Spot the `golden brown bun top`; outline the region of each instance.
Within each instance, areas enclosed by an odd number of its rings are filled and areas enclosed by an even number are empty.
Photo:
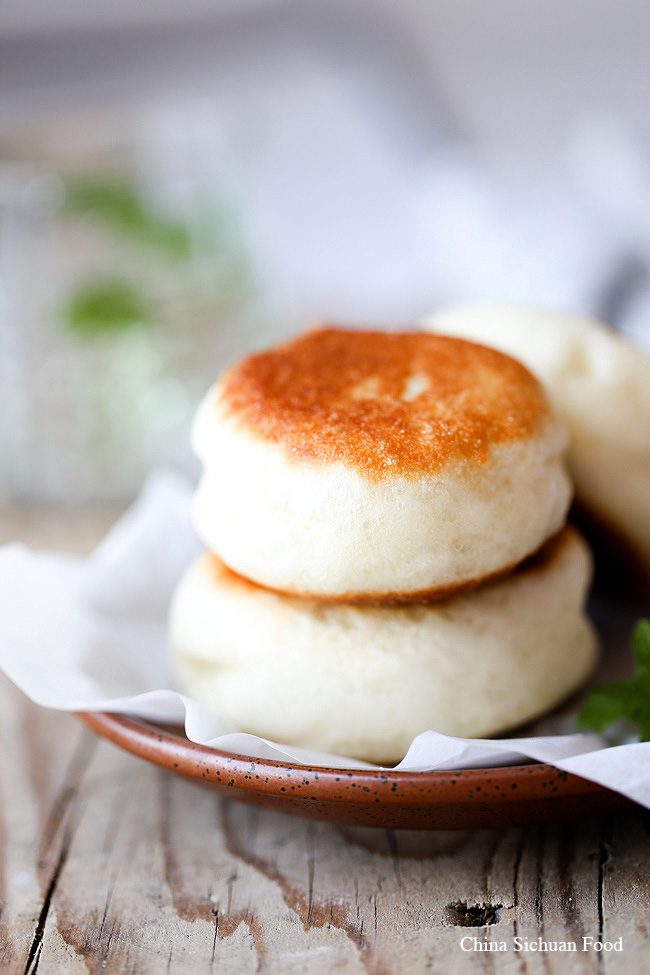
[[[506,355],[468,341],[422,332],[386,332],[319,328],[282,345],[247,357],[226,371],[216,389],[220,411],[251,432],[282,448],[290,457],[309,462],[344,462],[371,478],[429,473],[461,459],[480,464],[486,461],[490,446],[533,436],[551,412],[541,385],[521,364]]]

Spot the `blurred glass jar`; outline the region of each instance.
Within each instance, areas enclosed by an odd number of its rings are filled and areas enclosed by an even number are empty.
[[[203,193],[181,212],[171,211],[151,193],[156,180],[125,167],[64,173],[33,164],[0,163],[0,496],[67,503],[125,500],[134,495],[150,467],[163,464],[192,473],[196,469],[187,438],[192,415],[200,397],[227,361],[256,343],[269,326],[257,301],[252,271],[237,235],[237,217],[214,194]]]

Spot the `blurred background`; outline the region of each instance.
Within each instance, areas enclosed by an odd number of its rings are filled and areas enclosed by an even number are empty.
[[[193,474],[187,431],[196,402],[224,365],[241,353],[288,335],[307,321],[327,318],[352,324],[406,325],[443,303],[480,299],[508,300],[596,314],[650,346],[650,7],[641,0],[547,0],[525,4],[511,0],[291,2],[284,0],[139,0],[69,0],[65,3],[23,0],[0,13],[0,499],[46,503],[124,502],[134,495],[150,467],[163,464]]]

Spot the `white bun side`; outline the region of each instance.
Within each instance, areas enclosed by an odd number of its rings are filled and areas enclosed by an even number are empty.
[[[581,538],[569,528],[538,557],[508,577],[467,594],[426,606],[366,606],[330,605],[274,594],[235,576],[210,555],[201,556],[185,574],[173,600],[170,625],[172,663],[182,690],[242,730],[278,741],[386,764],[399,762],[415,735],[430,729],[456,736],[489,736],[513,728],[551,709],[582,684],[593,668],[596,655],[594,634],[582,611],[591,573],[590,555]]]
[[[491,447],[487,460],[479,466],[460,461],[428,476],[414,475],[372,480],[343,463],[302,465],[217,412],[213,390],[198,412],[193,433],[194,447],[206,469],[195,497],[195,525],[202,542],[233,570],[257,583],[286,592],[341,599],[409,599],[409,594],[454,591],[509,569],[536,550],[563,526],[573,490],[563,460],[567,432],[551,415],[535,435]]]

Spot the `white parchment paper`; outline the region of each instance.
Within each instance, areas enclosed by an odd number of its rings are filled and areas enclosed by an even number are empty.
[[[0,548],[0,590],[3,608],[0,617],[0,667],[21,690],[38,705],[63,710],[117,711],[161,721],[182,723],[191,741],[257,757],[354,768],[369,768],[369,764],[270,741],[236,731],[197,703],[174,690],[166,665],[165,628],[169,598],[180,574],[200,548],[190,524],[190,487],[174,474],[162,473],[151,476],[136,501],[89,558],[30,551],[20,544]],[[397,770],[422,771],[505,765],[528,759],[545,762],[609,787],[650,808],[650,742],[607,747],[598,735],[547,732],[572,729],[572,714],[537,724],[534,736],[493,740],[459,739],[428,731],[415,738]]]

